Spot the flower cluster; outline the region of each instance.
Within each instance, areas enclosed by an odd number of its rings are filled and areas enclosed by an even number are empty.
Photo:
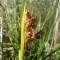
[[[25,34],[26,38],[30,38],[28,39],[32,41],[33,39],[34,41],[34,35],[35,37],[34,30],[34,29],[36,25],[36,21],[37,19],[35,15],[30,13],[31,12],[27,11],[26,14],[25,27]]]
[[[26,11],[25,24],[25,43],[24,44],[26,48],[27,44],[28,39],[29,41],[33,41],[34,39],[38,39],[45,33],[41,30],[37,30],[39,31],[35,32],[35,29],[37,21],[37,17],[33,14],[28,11]]]

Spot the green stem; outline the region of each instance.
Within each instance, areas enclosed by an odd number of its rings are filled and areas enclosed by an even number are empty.
[[[20,49],[21,47],[20,51],[19,56],[20,54],[19,59],[19,60],[23,60],[24,56],[24,44],[25,36],[24,38],[25,33],[24,30],[24,26],[25,14],[25,10],[26,4],[26,0],[23,0],[22,3],[22,10],[21,14],[22,12],[21,19],[21,44]]]

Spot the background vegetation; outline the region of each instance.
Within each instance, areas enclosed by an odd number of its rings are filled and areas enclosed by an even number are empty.
[[[37,21],[35,29],[34,29],[36,33],[38,30],[41,30],[45,33],[38,39],[34,39],[33,41],[29,41],[28,44],[28,48],[26,50],[26,52],[25,52],[23,57],[21,57],[25,60],[60,60],[60,26],[59,28],[60,22],[59,24],[60,20],[59,21],[60,17],[59,19],[60,12],[58,11],[57,10],[59,5],[57,4],[60,4],[59,0],[26,0],[26,6],[26,10],[27,9],[33,14],[37,16]],[[21,40],[22,40],[21,37],[21,19],[22,21],[21,14],[21,10],[23,15],[23,10],[21,9],[25,6],[23,5],[22,7],[22,3],[23,4],[25,3],[22,1],[25,1],[25,0],[1,0],[0,5],[0,16],[3,20],[3,44],[2,42],[3,53],[2,57],[4,57],[1,59],[6,60],[20,60],[19,58],[19,54],[21,43],[22,45]],[[57,29],[56,27],[57,25]]]

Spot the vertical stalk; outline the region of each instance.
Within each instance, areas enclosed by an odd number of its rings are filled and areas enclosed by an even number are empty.
[[[0,59],[2,59],[2,44],[1,46],[2,42],[2,17],[0,17]]]
[[[53,29],[53,37],[51,45],[51,48],[54,50],[57,46],[56,40],[57,40],[58,28],[59,20],[58,22],[58,17],[59,13],[58,8],[59,0],[57,0],[53,2],[57,2],[55,4],[55,11],[56,17],[55,18],[54,25],[55,25]]]
[[[21,19],[21,44],[20,49],[21,47],[20,51],[19,56],[20,54],[19,59],[19,60],[23,60],[24,54],[24,38],[25,40],[24,33],[24,26],[25,14],[25,10],[26,4],[26,0],[22,0],[22,6]]]
[[[59,13],[58,6],[57,7],[56,13],[55,22],[54,20],[55,24],[53,32],[53,36],[54,44],[54,49],[55,49],[57,44],[56,43],[57,38],[58,34],[58,27],[59,21],[58,17]],[[59,4],[59,3],[58,2],[58,4]]]

